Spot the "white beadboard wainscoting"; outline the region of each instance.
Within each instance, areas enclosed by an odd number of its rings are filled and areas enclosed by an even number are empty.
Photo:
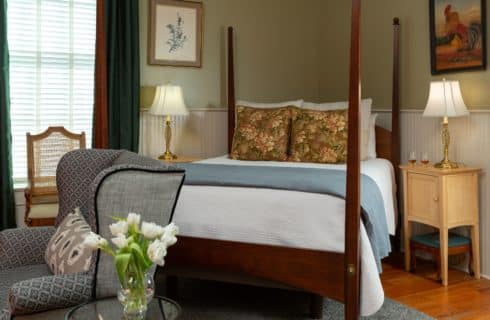
[[[223,155],[227,153],[227,110],[222,108],[217,109],[191,109],[188,116],[177,116],[172,118],[172,132],[171,151],[178,155],[208,158]],[[142,111],[140,115],[140,153],[148,157],[156,158],[163,153],[165,148],[164,127],[164,118],[152,115],[146,111]]]

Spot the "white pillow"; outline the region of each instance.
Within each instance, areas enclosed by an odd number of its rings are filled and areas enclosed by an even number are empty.
[[[369,138],[371,129],[370,126],[370,121],[372,105],[372,99],[362,99],[361,102],[361,143],[361,160],[366,160],[369,156]],[[322,103],[318,104],[310,102],[304,102],[300,108],[306,109],[322,111],[337,110],[342,110],[347,109],[349,104],[348,101],[341,101],[343,102]]]
[[[368,158],[373,159],[377,158],[376,147],[376,135],[375,131],[376,121],[378,114],[372,114],[370,118],[370,125],[369,140],[368,144],[367,153]]]
[[[260,103],[241,100],[238,100],[236,103],[237,106],[251,107],[256,108],[266,109],[271,108],[278,108],[290,106],[301,107],[304,101],[302,100],[298,100],[290,101],[275,103]]]

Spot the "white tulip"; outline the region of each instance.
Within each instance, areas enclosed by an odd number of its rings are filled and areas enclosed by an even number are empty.
[[[141,228],[141,232],[145,238],[150,239],[154,239],[162,236],[164,232],[165,231],[163,227],[159,226],[154,223],[143,222]]]
[[[148,256],[152,262],[158,264],[156,265],[163,266],[164,264],[164,256],[165,258],[167,252],[166,247],[166,245],[162,242],[158,240],[154,240],[149,246],[147,252]]]
[[[173,236],[175,236],[179,234],[179,228],[176,224],[172,222],[164,228],[164,232],[165,234],[169,234]]]
[[[93,232],[89,232],[85,237],[83,244],[84,246],[89,248],[93,250],[101,248],[107,246],[108,244],[107,240],[103,238],[99,235]]]
[[[129,242],[130,239],[128,238],[123,234],[118,234],[117,237],[111,239],[112,243],[118,248],[121,249],[128,246]]]
[[[177,241],[177,237],[175,236],[179,234],[179,229],[177,225],[175,225],[172,221],[172,223],[168,225],[164,228],[164,232],[162,236],[161,237],[161,241],[165,243],[168,247],[174,245]]]
[[[173,235],[165,233],[164,233],[161,238],[160,240],[168,247],[174,245],[177,241],[177,237]]]
[[[126,220],[130,227],[131,226],[138,228],[139,226],[141,220],[141,216],[139,214],[133,213],[129,213],[127,218]]]
[[[128,223],[125,221],[119,221],[110,225],[109,226],[110,230],[113,236],[126,235],[128,231]]]

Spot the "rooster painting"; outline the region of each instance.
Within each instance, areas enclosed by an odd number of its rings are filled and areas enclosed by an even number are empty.
[[[482,0],[432,0],[431,7],[433,13],[431,24],[433,37],[432,42],[433,57],[432,62],[433,74],[450,71],[472,68],[481,68],[485,66],[484,43],[483,31]]]

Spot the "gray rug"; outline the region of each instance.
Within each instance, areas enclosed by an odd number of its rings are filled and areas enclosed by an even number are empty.
[[[237,285],[193,280],[179,280],[179,302],[183,309],[182,320],[205,320],[209,319],[218,320],[254,320],[269,319],[273,320],[292,319],[308,319],[308,312],[309,300],[306,294],[282,290]],[[424,320],[433,318],[387,298],[382,308],[376,315],[361,319],[372,320],[392,319],[409,320]],[[343,305],[327,299],[324,305],[324,320],[343,319]]]

